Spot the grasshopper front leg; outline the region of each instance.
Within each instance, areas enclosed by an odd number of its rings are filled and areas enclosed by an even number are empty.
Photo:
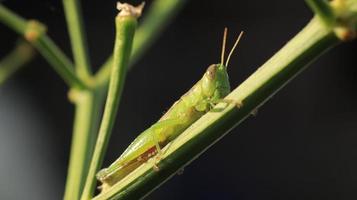
[[[227,106],[231,104],[235,105],[238,109],[242,107],[243,106],[243,102],[242,101],[238,101],[233,99],[219,99],[221,100],[217,100],[216,103],[226,103],[227,105]]]
[[[229,105],[233,105],[237,107],[238,109],[242,107],[243,105],[244,104],[240,101],[238,101],[231,99],[215,99],[217,100],[210,99],[206,99],[202,101],[195,106],[196,110],[201,111],[210,111],[219,112],[226,108]],[[218,109],[214,109],[214,107],[219,103],[224,103],[226,104],[224,108]]]

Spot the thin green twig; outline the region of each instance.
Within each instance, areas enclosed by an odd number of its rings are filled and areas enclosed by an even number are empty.
[[[130,61],[130,67],[140,58],[142,54],[155,40],[159,36],[161,31],[165,28],[170,21],[178,12],[182,8],[186,1],[187,0],[155,0],[147,12],[142,22],[137,30],[135,34],[134,42],[131,56]],[[104,85],[108,84],[113,59],[111,55],[96,74],[95,77],[95,81],[97,85]]]
[[[48,36],[44,34],[46,28],[38,22],[33,20],[27,21],[16,14],[2,5],[0,3],[0,21],[15,31],[19,34],[24,36],[30,43],[34,45],[41,54],[51,65],[54,69],[62,78],[68,85],[72,87],[85,88],[87,87],[86,83],[82,82],[73,71],[73,65],[69,59],[65,55],[55,44]]]
[[[81,4],[79,0],[63,0],[63,4],[67,22],[68,29],[72,46],[72,50],[76,67],[77,74],[84,79],[89,77],[91,72],[90,65],[89,55],[86,40],[86,35],[84,29],[84,24],[82,16]]]
[[[98,135],[94,151],[85,185],[81,199],[83,200],[87,200],[92,198],[93,191],[96,181],[95,175],[99,167],[101,166],[106,148],[113,128],[124,85],[127,70],[134,36],[137,23],[137,18],[141,13],[142,6],[135,8],[128,4],[119,4],[119,9],[121,10],[115,20],[116,28],[116,35],[114,49],[114,57],[108,93],[103,116]]]
[[[0,61],[0,85],[1,85],[8,79],[17,71],[22,67],[34,57],[34,50],[27,42],[23,41],[20,41],[16,46],[9,54]]]

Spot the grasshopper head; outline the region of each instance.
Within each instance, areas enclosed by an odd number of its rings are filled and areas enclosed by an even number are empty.
[[[230,91],[229,79],[228,76],[226,68],[223,64],[213,64],[208,67],[208,68],[202,79],[202,90],[205,96],[210,98],[213,99],[220,99],[226,96]]]
[[[225,49],[227,33],[227,28],[224,29],[223,41],[222,45],[221,62],[218,64],[213,64],[209,66],[204,75],[202,79],[202,90],[204,95],[214,101],[214,100],[218,100],[223,98],[227,95],[229,94],[230,90],[229,78],[227,72],[227,67],[229,63],[230,58],[236,47],[239,42],[239,41],[242,36],[243,32],[240,33],[236,40],[236,41],[228,55],[226,62],[224,62],[225,54]]]

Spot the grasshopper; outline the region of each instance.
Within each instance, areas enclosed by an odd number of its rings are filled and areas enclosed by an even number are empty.
[[[221,60],[220,64],[214,64],[210,65],[200,80],[185,94],[177,101],[172,106],[156,123],[143,132],[135,139],[118,159],[107,168],[100,170],[97,174],[97,178],[102,184],[100,187],[102,191],[106,190],[149,159],[156,156],[157,160],[162,154],[162,149],[177,137],[186,129],[203,115],[212,109],[218,102],[235,103],[240,108],[241,103],[223,99],[230,91],[230,86],[227,71],[229,60],[241,37],[243,32],[240,33],[236,41],[227,58],[226,63],[224,63],[224,59],[227,31],[225,27],[223,38]],[[155,162],[154,169],[157,168]]]

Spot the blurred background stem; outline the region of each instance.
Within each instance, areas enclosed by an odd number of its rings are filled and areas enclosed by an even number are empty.
[[[75,108],[75,115],[73,127],[72,142],[70,154],[70,158],[68,168],[65,193],[64,199],[69,200],[74,199],[78,199],[80,196],[88,170],[88,168],[93,149],[93,144],[95,144],[95,138],[97,130],[97,125],[100,118],[100,113],[101,100],[97,98],[93,91],[76,91],[77,95],[74,102]]]
[[[25,37],[41,54],[50,64],[53,68],[70,87],[86,88],[88,86],[79,79],[73,70],[73,65],[67,57],[57,46],[45,33],[46,31],[46,27],[38,21],[32,20],[27,21],[2,5],[0,3],[0,21],[19,34]]]
[[[8,79],[17,71],[22,67],[24,67],[28,61],[29,62],[34,56],[34,49],[25,41],[22,40],[17,43],[15,48],[6,56],[0,61],[0,86]]]
[[[72,142],[68,167],[65,192],[64,197],[65,200],[79,199],[82,192],[88,171],[89,165],[93,150],[97,133],[97,127],[101,115],[102,95],[96,95],[101,92],[94,89],[86,90],[78,90],[72,89],[69,93],[74,95],[72,96],[75,107],[75,116],[73,125]],[[63,0],[64,11],[66,18],[67,26],[70,38],[77,76],[88,83],[90,81],[91,69],[83,20],[82,15],[81,2],[78,0]]]
[[[82,78],[89,78],[91,73],[91,69],[88,50],[87,45],[87,41],[85,31],[84,23],[82,15],[81,3],[80,0],[63,0],[63,4],[67,23],[67,26],[70,38],[72,48],[72,52],[74,56],[75,65],[77,74]]]

